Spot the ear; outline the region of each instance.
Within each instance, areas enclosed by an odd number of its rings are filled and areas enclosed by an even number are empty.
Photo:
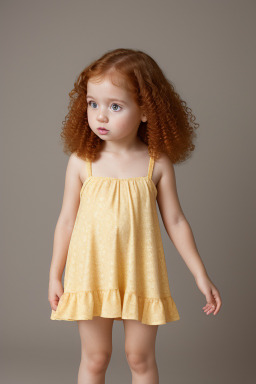
[[[147,120],[147,118],[145,114],[142,114],[141,116],[141,120],[142,122],[146,122]]]

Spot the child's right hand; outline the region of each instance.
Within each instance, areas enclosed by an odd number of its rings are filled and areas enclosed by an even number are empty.
[[[49,284],[48,297],[48,301],[50,302],[51,308],[52,310],[56,311],[60,298],[64,292],[62,284],[62,281],[57,279],[53,279],[55,280],[50,280]]]

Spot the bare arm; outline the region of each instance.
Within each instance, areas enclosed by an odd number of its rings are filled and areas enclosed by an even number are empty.
[[[207,309],[217,304],[217,308],[214,314],[216,314],[220,308],[221,302],[220,296],[217,289],[210,280],[202,260],[198,252],[193,234],[190,226],[183,212],[178,198],[174,168],[172,163],[166,155],[162,155],[159,160],[159,170],[161,167],[161,177],[157,185],[158,192],[157,196],[157,200],[162,219],[166,230],[170,238],[181,256],[194,277],[199,289],[206,297],[208,305],[204,307]]]
[[[69,159],[66,172],[64,193],[62,207],[56,226],[54,234],[53,253],[49,276],[50,280],[55,279],[61,280],[66,261],[68,248],[80,201],[80,190],[82,185],[79,173],[79,160],[73,153]]]
[[[173,165],[167,157],[163,156],[160,161],[161,165],[162,175],[158,184],[158,189],[157,200],[165,228],[170,238],[181,256],[195,278],[201,274],[207,274],[205,267],[199,255],[191,228],[182,210],[178,197],[176,186],[175,174]]]

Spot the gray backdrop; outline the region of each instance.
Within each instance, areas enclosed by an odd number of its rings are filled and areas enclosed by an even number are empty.
[[[48,276],[52,253],[54,231],[62,202],[65,172],[68,158],[62,151],[59,138],[61,123],[67,113],[68,93],[72,88],[76,77],[85,66],[108,50],[123,47],[143,50],[154,58],[191,108],[200,124],[195,152],[189,161],[175,167],[179,197],[185,214],[192,228],[199,251],[210,277],[221,293],[223,305],[218,316],[206,316],[202,310],[206,300],[197,287],[191,274],[166,233],[160,219],[171,291],[182,319],[159,327],[157,338],[156,351],[160,383],[191,384],[253,383],[256,377],[252,362],[255,351],[255,176],[255,32],[256,2],[247,0],[233,1],[186,0],[164,1],[55,1],[1,0],[1,139],[1,236],[2,259],[1,276],[1,339],[2,357],[1,382],[5,384],[14,383],[76,383],[80,357],[80,339],[76,322],[51,321],[48,297]],[[113,329],[113,352],[106,376],[106,383],[131,383],[131,373],[125,357],[123,323],[115,321]]]

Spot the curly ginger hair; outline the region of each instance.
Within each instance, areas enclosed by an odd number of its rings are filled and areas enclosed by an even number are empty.
[[[195,147],[193,140],[196,136],[195,130],[200,125],[194,122],[195,117],[185,101],[183,101],[175,90],[174,85],[166,78],[156,62],[148,55],[142,51],[129,49],[115,49],[106,53],[100,58],[94,61],[82,71],[74,83],[74,87],[70,93],[69,111],[64,120],[61,135],[64,145],[64,153],[69,154],[75,152],[79,157],[93,161],[97,158],[97,154],[101,151],[103,142],[90,128],[87,117],[87,81],[92,78],[101,79],[109,75],[113,84],[127,88],[134,99],[147,116],[147,121],[140,123],[137,134],[141,140],[148,146],[149,154],[157,160],[161,153],[166,153],[173,164],[181,163],[189,158]],[[118,83],[113,83],[115,78]]]

